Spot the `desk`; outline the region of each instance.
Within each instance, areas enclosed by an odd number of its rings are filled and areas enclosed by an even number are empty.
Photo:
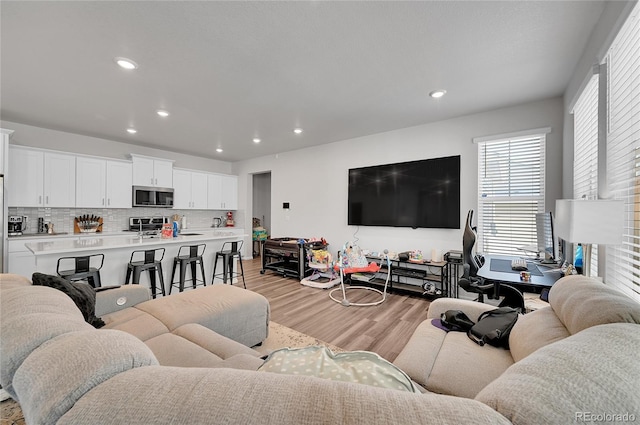
[[[526,261],[531,273],[531,280],[527,282],[520,280],[520,271],[512,271],[509,266],[508,271],[497,271],[500,269],[504,270],[504,268],[498,267],[498,262],[508,261],[510,265],[511,260],[521,257],[492,255],[485,255],[485,264],[478,270],[477,275],[491,282],[508,284],[517,287],[523,287],[530,288],[537,292],[541,291],[544,288],[549,288],[559,279],[564,275],[559,271],[550,271],[554,269],[539,265],[532,261]],[[492,267],[492,260],[498,261]]]

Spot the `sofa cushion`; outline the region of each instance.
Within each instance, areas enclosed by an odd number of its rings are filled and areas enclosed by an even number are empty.
[[[101,316],[105,322],[104,329],[110,329],[121,330],[133,335],[143,341],[147,340],[162,334],[170,332],[169,330],[163,323],[153,316],[134,307],[131,307]]]
[[[332,381],[310,377],[226,369],[174,368],[152,366],[125,372],[101,384],[81,399],[60,421],[57,425],[112,423],[139,425],[176,423],[205,424],[209,423],[305,425],[320,424],[417,424],[430,423],[443,425],[476,424],[509,424],[506,419],[485,405],[474,400],[430,394],[419,394],[383,389],[352,383]]]
[[[52,287],[65,293],[73,300],[77,307],[83,314],[85,321],[97,328],[104,326],[104,322],[99,318],[95,316],[95,308],[96,296],[95,289],[91,287],[88,283],[80,281],[70,282],[58,276],[49,275],[36,272],[32,276],[33,285]]]
[[[239,354],[249,355],[255,357],[261,357],[261,354],[257,351],[208,329],[201,325],[193,323],[181,326],[172,332],[174,334],[194,343],[215,354],[221,358],[226,359]]]
[[[480,390],[503,373],[513,362],[510,352],[502,348],[498,348],[487,345],[481,347],[470,340],[464,332],[446,332],[432,324],[430,320],[426,320],[417,327],[409,341],[393,363],[403,370],[417,383],[426,389],[433,392],[470,398],[475,397]]]
[[[12,397],[16,398],[12,383],[15,372],[32,351],[48,340],[56,336],[70,332],[83,330],[94,329],[84,321],[82,315],[70,298],[63,293],[52,288],[28,285],[13,287],[9,289],[2,288],[0,299],[0,333],[2,340],[0,347],[0,384]]]
[[[27,423],[55,423],[87,392],[99,384],[124,371],[143,366],[157,365],[158,363],[149,348],[136,338],[123,332],[108,330],[94,330],[71,332],[54,338],[41,345],[27,357],[15,374],[14,387],[22,407]]]
[[[521,316],[512,329],[509,338],[510,351],[514,361],[516,362],[522,359],[538,349],[551,343],[570,336],[568,331],[550,307],[546,307]]]
[[[208,286],[149,301],[136,305],[137,308],[152,315],[159,320],[171,331],[187,323],[198,323],[222,335],[248,346],[253,346],[263,341],[267,337],[270,310],[268,300],[261,295],[251,291],[229,285],[219,284],[215,284]]]
[[[640,304],[611,286],[606,285],[594,279],[578,275],[564,277],[557,281],[550,290],[549,297],[550,306],[570,333],[574,334],[589,327],[601,324],[625,322],[632,323],[640,323]]]
[[[152,350],[160,365],[164,366],[187,367],[213,367],[222,361],[222,358],[192,342],[171,333],[166,333],[145,341],[145,344]]]
[[[32,285],[31,281],[27,278],[23,276],[15,274],[5,273],[0,275],[0,286],[4,289],[20,286],[30,286]]]
[[[640,350],[640,325],[624,323],[617,323],[592,327],[560,341],[543,347],[517,363],[479,393],[476,399],[493,408],[516,424],[565,424],[579,422],[590,422],[578,416],[586,413],[629,414],[640,415],[640,363],[637,357]]]

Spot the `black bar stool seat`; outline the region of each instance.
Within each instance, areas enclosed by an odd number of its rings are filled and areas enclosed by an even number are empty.
[[[56,273],[61,277],[69,281],[87,280],[93,288],[101,287],[100,270],[102,268],[104,261],[104,254],[93,254],[95,255],[72,257],[62,257],[57,260]],[[91,258],[100,258],[100,265],[97,267],[91,267]],[[64,267],[71,267],[69,263],[73,263],[73,269],[60,270],[62,265]]]
[[[158,287],[156,283],[156,271],[158,275],[160,285],[159,287],[163,296],[165,296],[165,288],[161,263],[164,257],[165,252],[165,248],[156,248],[158,249],[144,250],[137,250],[132,252],[130,260],[127,267],[127,271],[125,283],[129,285],[132,272],[133,274],[133,284],[139,284],[140,280],[140,276],[143,271],[148,271],[152,296],[154,298],[156,298],[156,291]],[[158,255],[161,257],[158,259]]]
[[[203,255],[206,248],[206,244],[197,244],[199,245],[182,246],[179,248],[178,255],[174,259],[171,278],[171,283],[169,289],[169,296],[171,293],[172,287],[177,286],[180,292],[183,292],[186,276],[187,267],[190,267],[191,271],[191,275],[192,285],[194,289],[198,286],[206,286],[206,281],[203,260]],[[180,267],[180,275],[178,283],[174,281],[176,269],[179,263]],[[202,278],[201,280],[197,279],[197,266],[199,263]]]
[[[216,277],[221,278],[224,284],[226,284],[228,278],[230,284],[233,284],[233,279],[236,277],[241,276],[243,281],[244,288],[246,289],[246,285],[243,268],[241,252],[243,244],[243,240],[238,240],[236,241],[230,241],[224,242],[221,251],[216,252],[212,281],[215,281]],[[223,272],[220,274],[216,274],[216,271],[219,258],[222,258],[223,268]],[[240,272],[235,272],[233,266],[234,258],[237,256],[240,268]]]

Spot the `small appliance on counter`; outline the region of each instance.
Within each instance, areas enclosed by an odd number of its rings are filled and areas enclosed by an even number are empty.
[[[8,216],[8,236],[21,236],[26,229],[27,231],[28,216]]]
[[[142,236],[152,237],[160,235],[162,229],[164,224],[169,224],[169,217],[159,216],[155,217],[129,217],[129,226],[128,230],[134,232],[138,232]]]
[[[91,233],[102,232],[103,218],[98,216],[92,215],[82,215],[74,218],[74,233]]]
[[[212,227],[217,228],[222,227],[224,219],[223,217],[214,217]]]
[[[226,221],[226,227],[234,227],[233,211],[229,211],[226,215],[227,216]]]

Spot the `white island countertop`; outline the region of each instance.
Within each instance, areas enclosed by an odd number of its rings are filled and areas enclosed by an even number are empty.
[[[126,248],[131,249],[145,249],[157,246],[180,245],[196,244],[207,241],[218,240],[242,239],[248,236],[242,229],[226,230],[211,230],[185,230],[184,233],[174,238],[148,237],[140,237],[134,234],[118,236],[96,237],[89,238],[55,239],[42,242],[25,243],[25,245],[36,257],[55,254],[65,254],[97,250],[101,251]]]

